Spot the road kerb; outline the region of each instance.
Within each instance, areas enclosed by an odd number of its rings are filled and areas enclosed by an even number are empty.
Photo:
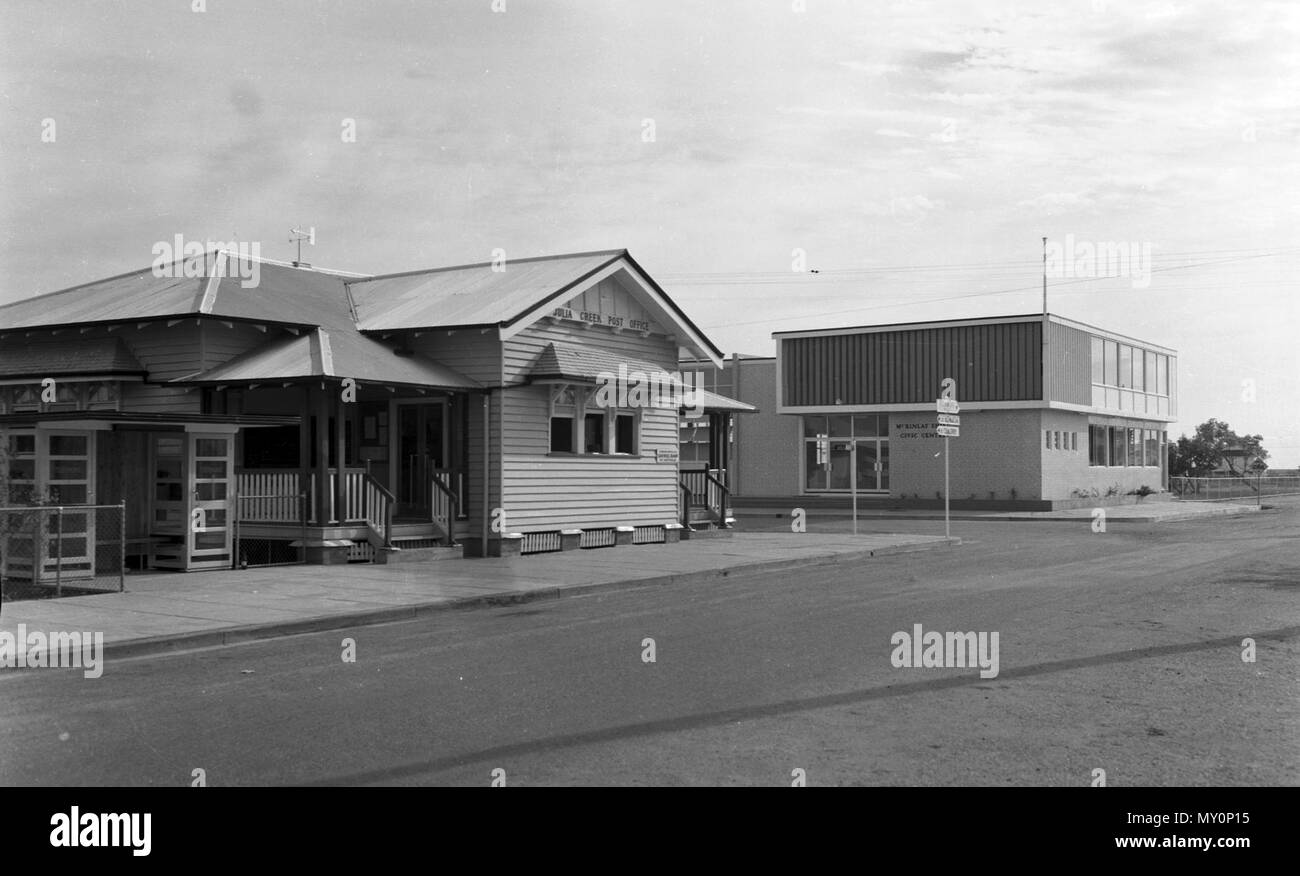
[[[610,593],[642,588],[689,586],[728,578],[735,574],[769,573],[790,569],[844,564],[880,556],[929,550],[960,545],[962,539],[954,537],[947,540],[888,546],[867,550],[842,552],[814,557],[762,561],[725,567],[631,579],[544,587],[517,592],[508,591],[472,596],[434,600],[422,603],[261,624],[246,625],[104,643],[104,657],[119,659],[178,653],[252,642],[281,637],[411,620],[446,611],[505,606],[605,592]]]

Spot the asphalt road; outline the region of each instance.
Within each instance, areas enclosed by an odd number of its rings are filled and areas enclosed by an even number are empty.
[[[1089,785],[1102,769],[1110,786],[1300,784],[1300,502],[1252,517],[1091,530],[1090,523],[954,523],[962,547],[687,587],[653,588],[440,614],[433,618],[175,655],[108,662],[101,679],[84,679],[77,669],[0,672],[0,785],[189,785],[200,768],[208,785],[395,784],[531,785],[789,785],[800,773],[810,785]],[[891,636],[917,624],[925,630],[999,632],[999,675],[985,680],[977,669],[893,667]],[[869,524],[874,529],[933,531],[932,520]],[[1243,662],[1241,641],[1256,639],[1256,662]],[[356,662],[341,660],[343,638],[355,639]],[[646,662],[646,638],[654,639],[654,662]]]

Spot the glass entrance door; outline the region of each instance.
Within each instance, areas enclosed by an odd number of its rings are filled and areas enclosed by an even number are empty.
[[[231,534],[229,499],[233,474],[233,438],[229,435],[181,433],[155,433],[152,443],[153,486],[150,567],[182,570],[228,568],[231,564]]]
[[[231,564],[231,546],[232,536],[229,511],[230,482],[232,477],[232,435],[202,435],[194,434],[190,436],[192,469],[192,504],[190,514],[190,569],[229,568]]]
[[[858,440],[856,444],[857,450],[857,490],[862,491],[874,491],[878,489],[877,442],[873,440]]]
[[[432,510],[432,501],[430,481],[435,471],[444,468],[446,461],[446,407],[444,402],[424,402],[414,403],[396,402],[395,450],[393,463],[396,473],[397,517],[429,521]]]
[[[862,491],[879,492],[889,490],[889,469],[888,439],[856,439],[857,453],[857,490]]]
[[[151,501],[150,534],[151,538],[149,565],[154,568],[175,569],[182,570],[186,567],[188,503],[186,499],[186,437],[180,433],[156,433],[152,436],[151,451],[153,486]]]
[[[40,462],[50,503],[62,506],[90,505],[94,503],[94,485],[90,463],[94,456],[94,434],[89,432],[75,433],[44,433],[41,445]],[[95,512],[91,510],[77,510],[74,506],[55,518],[59,532],[51,524],[44,559],[44,578],[54,578],[57,566],[61,578],[90,577],[94,575],[95,533]]]
[[[890,487],[889,460],[889,414],[870,413],[847,415],[807,415],[803,417],[804,433],[803,484],[806,492],[848,492],[855,488],[862,492],[888,492]],[[853,450],[856,446],[856,485],[853,473]]]

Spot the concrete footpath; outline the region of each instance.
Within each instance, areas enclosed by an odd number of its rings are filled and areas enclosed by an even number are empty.
[[[695,539],[671,545],[641,545],[499,559],[454,559],[386,565],[290,566],[189,573],[146,573],[127,576],[126,592],[5,603],[0,614],[0,631],[15,635],[20,623],[30,632],[103,632],[105,656],[124,657],[216,646],[294,634],[411,619],[439,610],[530,601],[643,586],[699,584],[738,572],[763,572],[851,562],[880,555],[934,549],[960,544],[960,538],[904,534],[734,533],[731,537]]]
[[[1183,502],[1166,500],[1104,507],[1107,522],[1130,523],[1158,523],[1252,514],[1261,510],[1257,505],[1219,502]],[[1078,508],[1065,510],[1012,512],[955,510],[950,513],[951,520],[998,521],[1070,521],[1091,520],[1095,508]],[[859,510],[858,519],[923,520],[944,520],[943,510],[898,510],[874,508]],[[742,521],[747,519],[788,518],[790,508],[769,507],[737,509],[736,518]],[[851,511],[842,508],[826,509],[808,509],[808,518],[831,519],[851,519]]]

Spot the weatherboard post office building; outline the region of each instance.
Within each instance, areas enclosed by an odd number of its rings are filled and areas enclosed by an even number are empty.
[[[959,437],[949,439],[952,502],[1030,509],[1062,507],[1125,496],[1146,486],[1155,492],[1167,488],[1167,427],[1177,416],[1177,355],[1175,350],[1051,314],[1011,316],[774,333],[776,357],[729,358],[715,389],[757,407],[759,412],[736,421],[731,486],[737,508],[771,499],[845,498],[851,491],[852,447],[857,446],[857,491],[869,499],[932,503],[943,497],[943,439],[939,436],[936,403],[943,378],[954,378],[960,410]]]
[[[715,503],[708,521],[692,518],[678,468],[678,416],[683,407],[699,407],[676,363],[685,355],[718,366],[721,353],[626,251],[617,250],[373,276],[261,260],[257,284],[248,285],[225,252],[205,252],[200,263],[147,269],[0,306],[0,428],[4,438],[7,503],[126,503],[126,539],[146,554],[149,567],[188,570],[239,565],[231,530],[263,538],[269,551],[306,548],[309,562],[383,559],[397,552],[459,544],[469,556],[675,540],[694,525],[726,525],[725,500]],[[636,394],[600,393],[610,374],[671,376],[680,393],[637,399]],[[85,516],[66,521],[76,538],[65,538],[64,577],[87,565],[97,538]],[[23,553],[3,544],[6,563]],[[28,574],[48,572],[48,557]]]

